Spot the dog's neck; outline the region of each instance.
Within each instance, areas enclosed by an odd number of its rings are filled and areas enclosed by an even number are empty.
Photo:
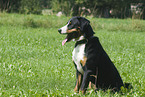
[[[83,44],[86,44],[87,43],[87,39],[83,36],[80,36],[78,40],[76,40],[75,48],[77,45]]]

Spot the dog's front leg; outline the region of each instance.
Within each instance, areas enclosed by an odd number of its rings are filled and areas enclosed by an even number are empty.
[[[76,76],[77,76],[76,85],[74,89],[75,92],[79,92],[80,87],[81,87],[83,75],[77,71]]]
[[[81,94],[85,94],[88,86],[89,84],[91,71],[90,70],[86,70],[84,73],[81,87],[81,91],[79,91],[83,93]]]

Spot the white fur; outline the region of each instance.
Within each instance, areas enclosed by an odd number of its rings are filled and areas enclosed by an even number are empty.
[[[85,49],[85,44],[80,44],[78,45],[76,46],[78,47],[75,47],[72,53],[73,54],[72,57],[73,60],[77,66],[77,70],[82,74],[84,74],[84,71],[80,62],[82,60],[83,62],[85,53],[84,51]]]
[[[59,29],[61,29],[61,34],[63,34],[67,33],[67,28],[68,24],[66,25]]]

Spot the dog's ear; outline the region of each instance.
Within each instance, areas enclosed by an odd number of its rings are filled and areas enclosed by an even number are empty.
[[[89,38],[90,37],[94,35],[92,34],[95,34],[90,24],[90,21],[85,18],[81,17],[78,17],[78,19],[80,23],[80,29],[82,33],[83,33],[85,38]]]

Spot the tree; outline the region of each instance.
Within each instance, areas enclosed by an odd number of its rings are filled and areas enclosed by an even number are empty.
[[[20,1],[21,0],[0,0],[0,10],[2,11],[11,12],[15,12],[13,11],[18,12]]]
[[[144,19],[145,19],[145,0],[0,0],[0,11],[13,12],[17,12],[29,14],[30,13],[36,14],[40,14],[42,9],[51,9],[56,13],[60,11],[64,13],[67,16],[77,16],[92,15],[95,17],[101,17],[108,18],[112,17],[119,18],[126,18],[131,17],[135,14],[132,14],[131,9],[131,5],[133,4],[138,5],[142,5],[138,7],[137,8],[141,9],[140,13],[140,17]]]
[[[53,0],[52,2],[51,0],[51,5],[54,12],[59,12],[59,11],[63,12],[66,16],[70,16],[72,13],[71,14],[72,11],[71,10],[74,4],[74,0]]]
[[[21,13],[23,13],[30,14],[28,13],[40,14],[42,9],[42,6],[40,2],[42,0],[21,0],[20,5],[20,9],[19,9]]]

